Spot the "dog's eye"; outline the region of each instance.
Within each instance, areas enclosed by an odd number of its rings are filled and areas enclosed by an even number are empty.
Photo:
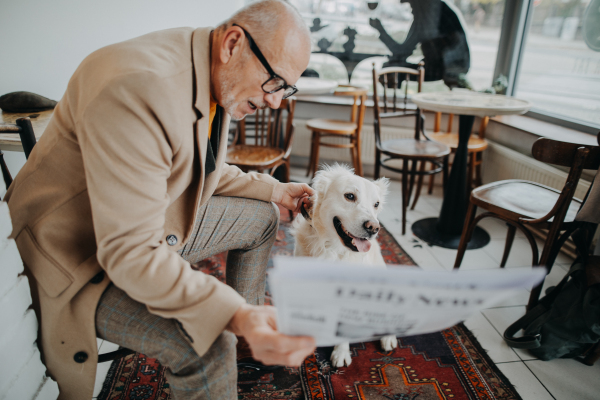
[[[347,193],[344,195],[347,200],[351,201],[355,201],[355,195],[352,193]]]
[[[380,203],[378,202],[376,202],[374,206],[376,208],[378,208]]]

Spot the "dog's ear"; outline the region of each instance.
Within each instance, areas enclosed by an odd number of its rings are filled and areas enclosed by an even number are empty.
[[[390,183],[390,179],[386,178],[380,178],[373,182],[373,183],[379,187],[381,199],[384,200],[388,193],[388,191]]]
[[[315,190],[317,198],[324,195],[332,181],[331,176],[328,169],[319,169],[315,175],[311,184],[311,187]]]

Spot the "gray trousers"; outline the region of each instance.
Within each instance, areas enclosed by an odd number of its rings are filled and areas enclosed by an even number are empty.
[[[133,300],[124,292],[111,284],[104,293],[99,303],[96,314],[96,328],[98,337],[157,359],[165,368],[172,395],[175,400],[200,399],[237,399],[236,337],[226,330],[216,340],[205,355],[199,357],[192,348],[188,338],[178,321],[159,317],[148,312],[146,306]],[[200,209],[191,239],[178,253],[191,263],[196,263],[213,255],[228,250],[226,282],[246,298],[248,303],[257,305],[264,303],[266,267],[278,228],[280,212],[274,204],[256,200],[214,196]]]

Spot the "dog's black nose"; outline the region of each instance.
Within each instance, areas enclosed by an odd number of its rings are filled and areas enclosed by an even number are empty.
[[[364,222],[363,226],[364,228],[368,233],[372,235],[378,233],[380,229],[380,224],[376,221],[370,221],[368,220]]]

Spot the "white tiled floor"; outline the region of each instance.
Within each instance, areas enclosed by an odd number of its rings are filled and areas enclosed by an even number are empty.
[[[523,315],[529,296],[529,291],[523,291],[503,303],[482,311],[467,320],[465,324],[475,336],[491,358],[515,387],[524,400],[543,400],[547,399],[570,400],[600,400],[600,361],[591,368],[571,359],[563,359],[548,361],[539,361],[525,351],[509,348],[502,338],[502,334],[507,326]],[[437,186],[432,195],[427,195],[424,189],[415,210],[407,212],[407,234],[401,235],[400,182],[392,181],[389,198],[380,215],[380,220],[403,248],[421,268],[433,270],[449,270],[453,267],[456,251],[428,245],[413,235],[410,229],[412,223],[423,218],[438,216],[442,201],[441,189]],[[506,226],[501,222],[486,218],[480,225],[490,234],[491,242],[485,248],[467,251],[461,269],[485,269],[498,267],[503,253]],[[532,254],[528,242],[522,234],[517,233],[506,267],[525,267],[531,265]],[[568,270],[572,260],[564,254],[560,254],[550,274],[546,279],[545,287],[556,284]],[[105,363],[98,368],[94,399],[98,394],[110,363]],[[304,170],[293,169],[291,174],[294,181],[309,182],[304,176]],[[101,353],[114,350],[114,344],[99,341],[99,348]]]

